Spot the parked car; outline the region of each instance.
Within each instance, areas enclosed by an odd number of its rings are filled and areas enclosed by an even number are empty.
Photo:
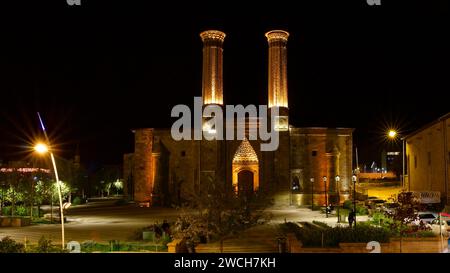
[[[386,203],[386,201],[381,199],[376,198],[374,199],[370,199],[366,200],[365,205],[370,208],[372,209],[376,209],[377,211],[381,211],[384,203]]]
[[[396,209],[400,206],[398,203],[386,203],[388,202],[384,203],[381,209],[384,212],[390,213],[394,213]]]
[[[370,196],[365,200],[364,205],[369,205],[369,203],[373,200],[379,199],[378,198],[374,196]]]
[[[447,221],[443,220],[439,221],[439,219],[434,219],[431,223],[431,229],[433,233],[439,235],[441,231],[444,236],[448,236],[450,229],[450,228]],[[441,225],[439,225],[439,222],[441,222]]]
[[[433,212],[419,212],[418,215],[418,220],[423,222],[425,223],[432,224],[430,223],[438,217],[438,214]]]

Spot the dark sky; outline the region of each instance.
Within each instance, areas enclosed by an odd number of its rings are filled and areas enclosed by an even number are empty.
[[[178,104],[192,104],[194,96],[201,96],[201,76],[202,46],[199,33],[207,29],[219,29],[227,33],[224,46],[224,95],[226,104],[267,104],[267,43],[263,33],[273,29],[283,29],[290,32],[288,51],[289,103],[291,124],[298,126],[355,127],[355,139],[362,161],[379,160],[378,150],[384,145],[380,140],[386,126],[392,124],[406,133],[450,111],[448,95],[450,64],[449,28],[450,6],[448,1],[383,1],[381,6],[368,6],[365,0],[346,1],[273,1],[269,2],[219,1],[167,1],[143,4],[130,4],[136,1],[103,1],[81,0],[81,6],[68,6],[64,0],[15,4],[11,6],[1,3],[0,104],[0,159],[19,159],[26,154],[24,145],[39,131],[36,112],[41,111],[53,141],[59,144],[61,156],[72,156],[78,142],[83,163],[88,165],[104,163],[121,163],[123,153],[133,151],[133,136],[130,129],[137,127],[170,127],[173,121],[170,117],[171,106]]]

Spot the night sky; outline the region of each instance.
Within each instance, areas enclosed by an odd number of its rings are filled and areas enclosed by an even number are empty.
[[[388,145],[381,140],[387,126],[397,127],[404,133],[408,133],[450,111],[449,94],[450,47],[448,39],[450,31],[450,6],[448,1],[394,1],[382,0],[382,6],[368,6],[365,0],[244,2],[240,1],[168,1],[136,5],[126,1],[103,1],[81,0],[81,6],[68,6],[65,0],[16,3],[14,7],[3,3],[0,9],[0,95],[0,159],[6,161],[26,157],[26,143],[39,133],[36,111],[41,112],[53,142],[57,143],[59,156],[72,157],[78,143],[82,162],[88,166],[121,163],[123,153],[132,152],[134,137],[130,129],[138,127],[170,127],[174,120],[170,116],[171,107],[177,104],[193,104],[193,96],[201,96],[202,43],[198,33],[208,29],[223,30],[227,35],[224,45],[224,99],[226,104],[267,104],[267,44],[264,33],[275,28],[290,31],[288,46],[288,69],[290,122],[294,126],[348,127],[355,128],[355,142],[358,146],[361,163],[379,159],[378,150]]]

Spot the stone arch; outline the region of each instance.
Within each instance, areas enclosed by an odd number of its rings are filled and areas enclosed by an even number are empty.
[[[233,180],[232,181],[235,192],[238,192],[239,188],[239,173],[246,172],[251,172],[253,176],[253,192],[257,191],[259,188],[259,161],[256,153],[251,145],[247,139],[245,138],[241,143],[237,149],[235,154],[233,158],[232,167]]]

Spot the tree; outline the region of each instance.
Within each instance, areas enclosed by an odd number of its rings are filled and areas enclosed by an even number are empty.
[[[24,200],[24,196],[22,191],[20,190],[23,190],[24,182],[24,178],[22,174],[16,169],[18,168],[12,168],[12,170],[8,172],[4,173],[4,179],[6,183],[7,187],[6,192],[4,192],[5,197],[5,201],[11,203],[11,216],[14,216],[16,209],[16,205],[18,202],[22,202]]]
[[[427,229],[425,225],[415,225],[413,226],[410,224],[419,222],[418,211],[421,207],[421,205],[418,198],[411,192],[402,191],[396,196],[391,197],[391,200],[399,204],[396,209],[385,212],[386,216],[390,217],[393,221],[391,224],[391,230],[395,230],[400,236],[400,250],[401,252],[402,239],[406,233],[410,232],[414,232],[420,230],[425,230]]]
[[[220,182],[210,176],[208,186],[197,193],[191,193],[190,201],[191,207],[198,212],[194,214],[182,214],[178,219],[176,223],[175,232],[177,237],[189,240],[198,240],[202,241],[219,240],[221,244],[221,252],[223,248],[223,242],[226,237],[231,236],[255,223],[262,217],[267,216],[263,211],[270,203],[264,194],[260,193],[256,193],[249,197],[246,195],[239,195],[232,191],[232,187],[227,187],[224,182]]]
[[[42,178],[36,183],[35,190],[35,199],[38,209],[38,217],[40,217],[39,212],[40,214],[40,206],[47,202],[50,203],[52,198],[52,190],[53,186],[52,185],[53,181],[49,179]]]
[[[118,196],[119,192],[120,191],[123,189],[123,182],[118,179],[119,180],[117,180],[113,183],[114,187],[116,189],[116,193]]]

